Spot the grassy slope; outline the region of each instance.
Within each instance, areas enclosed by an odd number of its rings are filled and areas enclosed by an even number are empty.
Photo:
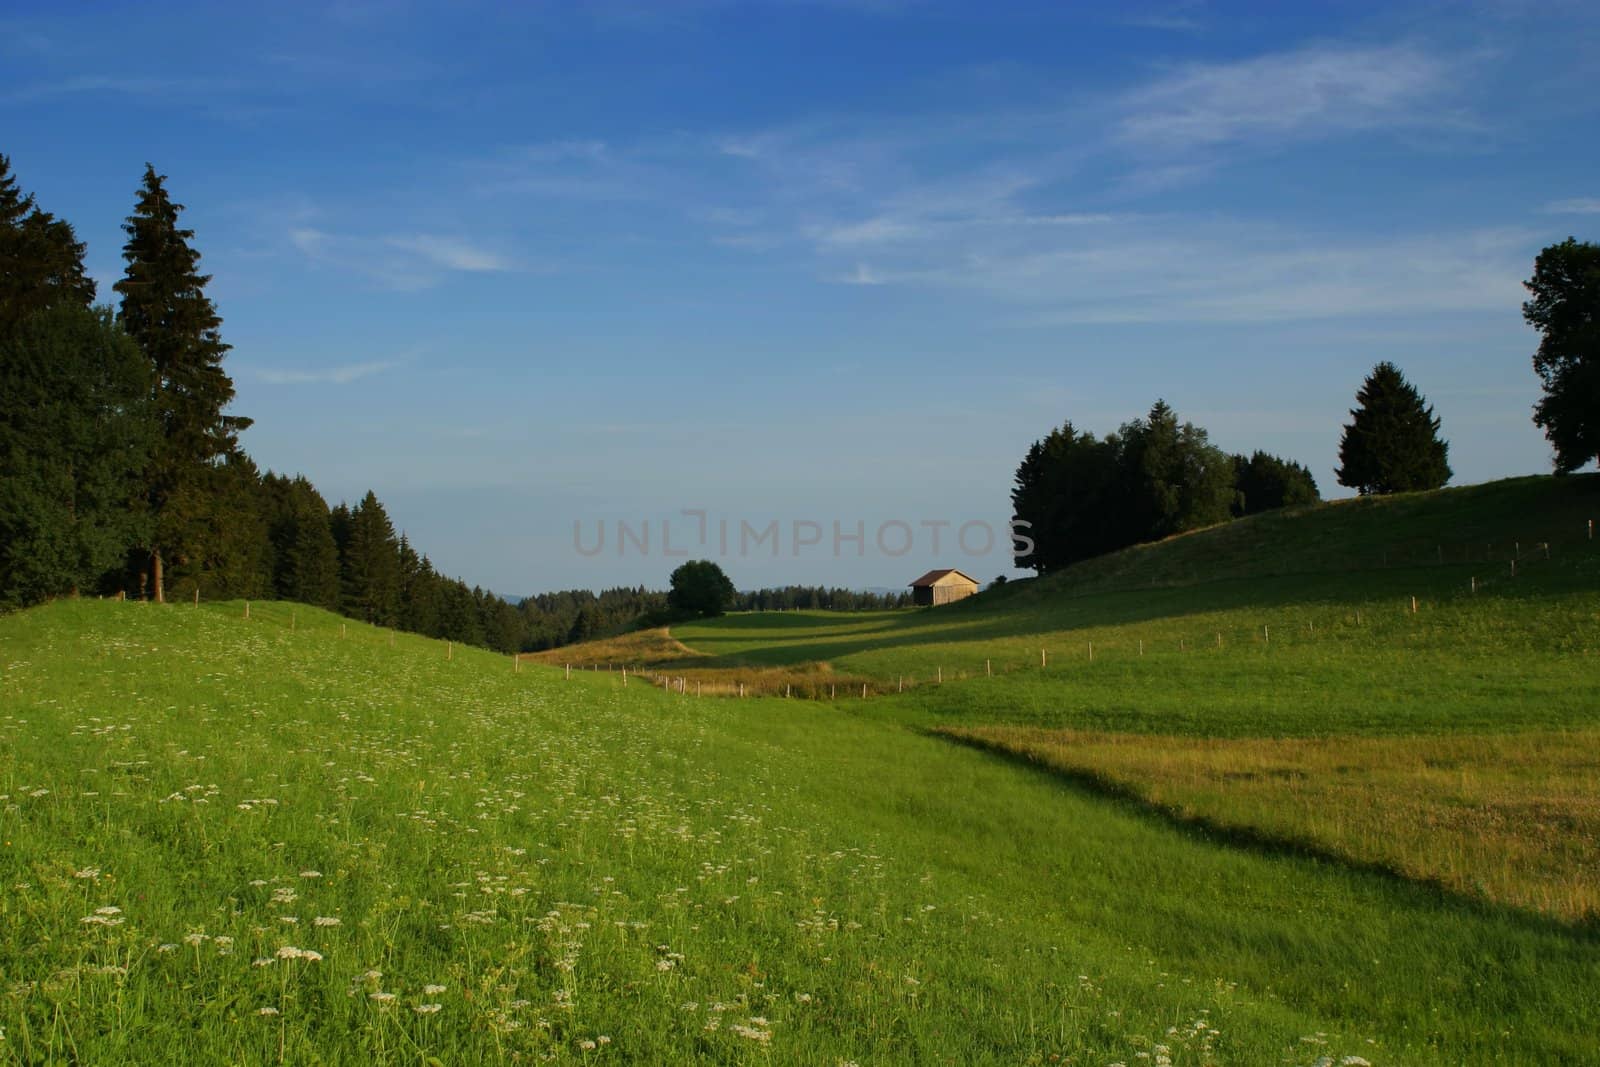
[[[1302,858],[1235,852],[982,753],[812,703],[684,699],[601,675],[512,668],[500,657],[384,635],[301,608],[292,633],[283,607],[181,609],[85,601],[0,620],[0,974],[0,1061],[239,1061],[504,1060],[514,1055],[663,1062],[1127,1062],[1163,1043],[1176,1063],[1309,1063],[1324,1053],[1362,1055],[1377,1063],[1578,1061],[1590,1053],[1591,1006],[1600,994],[1600,942],[1531,918],[1457,902],[1397,880]],[[276,959],[285,944],[322,953],[321,961]]]
[[[883,688],[918,687],[914,695],[881,710],[925,721],[1005,723],[1217,736],[1275,735],[1579,726],[1596,724],[1600,542],[1585,539],[1586,515],[1600,512],[1600,477],[1518,480],[1387,500],[1339,502],[1295,514],[1265,515],[1082,564],[1063,573],[934,610],[862,614],[778,613],[733,616],[674,628],[675,636],[699,653],[694,669],[827,661],[835,670],[874,677]],[[1514,579],[1509,558],[1519,543],[1522,559]]]

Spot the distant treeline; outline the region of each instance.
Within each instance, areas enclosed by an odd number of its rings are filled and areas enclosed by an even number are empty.
[[[621,587],[596,593],[583,589],[540,594],[524,599],[519,609],[525,619],[524,650],[541,650],[624,633],[642,626],[666,625],[678,620],[668,606],[668,594],[639,587]],[[879,610],[911,606],[911,594],[864,592],[841,588],[795,585],[738,592],[727,608],[736,611],[801,610]]]
[[[770,588],[738,593],[730,610],[740,611],[795,610],[826,610],[849,611],[881,610],[908,607],[912,605],[911,592],[866,592],[842,588],[791,585],[779,588]]]

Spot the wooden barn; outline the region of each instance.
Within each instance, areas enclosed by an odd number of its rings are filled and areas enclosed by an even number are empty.
[[[934,606],[946,604],[968,597],[978,592],[979,582],[956,569],[939,569],[930,571],[912,583],[913,601],[918,606]]]

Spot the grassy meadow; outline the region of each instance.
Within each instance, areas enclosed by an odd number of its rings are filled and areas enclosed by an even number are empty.
[[[1240,851],[989,754],[814,701],[693,699],[600,672],[564,672],[370,629],[291,605],[164,607],[83,600],[0,619],[0,950],[4,1062],[308,1062],[1267,1063],[1571,1062],[1588,1054],[1590,1007],[1600,990],[1600,943],[1565,926],[1313,857]]]
[[[1585,536],[1520,553],[1516,579],[1479,561],[1180,579],[1254,537],[1262,560],[1336,522],[1344,543],[1376,544],[1389,513],[1361,501],[1136,549],[1158,581],[1115,584],[1116,557],[937,611],[733,616],[515,660],[358,625],[303,606],[66,601],[0,619],[0,1063],[324,1062],[1265,1064],[1573,1063],[1591,1059],[1600,965],[1594,891],[1597,826],[1596,556]],[[1514,546],[1510,526],[1575,528],[1594,480],[1518,482],[1387,502],[1419,530],[1435,511]]]

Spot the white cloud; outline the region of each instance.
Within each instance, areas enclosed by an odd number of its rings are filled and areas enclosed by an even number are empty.
[[[335,234],[311,227],[297,227],[288,231],[288,242],[311,262],[369,277],[384,287],[400,291],[416,291],[435,285],[448,272],[474,273],[515,270],[514,264],[503,256],[480,248],[462,238],[425,234],[390,237],[382,239]]]
[[[857,264],[852,271],[834,278],[837,282],[844,284],[866,286],[874,286],[888,284],[890,279],[875,271],[865,264]]]
[[[389,238],[387,243],[393,247],[412,252],[447,270],[467,272],[498,272],[512,269],[510,262],[501,256],[474,246],[459,238],[420,234],[411,236]]]
[[[1139,148],[1178,152],[1251,139],[1304,137],[1417,123],[1453,83],[1451,64],[1411,46],[1370,48],[1321,46],[1293,52],[1271,54],[1231,63],[1191,65],[1126,97],[1118,135],[1122,141]]]
[[[872,268],[860,263],[830,277],[841,284],[918,286],[981,293],[1018,309],[1015,320],[1027,326],[1084,323],[1214,322],[1253,323],[1440,314],[1515,313],[1523,295],[1519,284],[1536,237],[1519,231],[1484,230],[1466,234],[1352,238],[1252,224],[1243,220],[1129,216],[1089,228],[1019,230],[1000,221],[980,224],[909,247],[882,248]]]
[[[885,217],[879,217],[855,223],[814,227],[810,234],[826,245],[850,246],[888,242],[905,239],[919,234],[918,228],[908,223]]]
[[[1545,204],[1543,210],[1548,213],[1561,214],[1600,214],[1600,197],[1590,197],[1588,198],[1572,198],[1555,201]]]
[[[269,385],[346,384],[396,368],[403,363],[397,360],[382,360],[313,369],[257,369],[252,372],[254,379]]]

